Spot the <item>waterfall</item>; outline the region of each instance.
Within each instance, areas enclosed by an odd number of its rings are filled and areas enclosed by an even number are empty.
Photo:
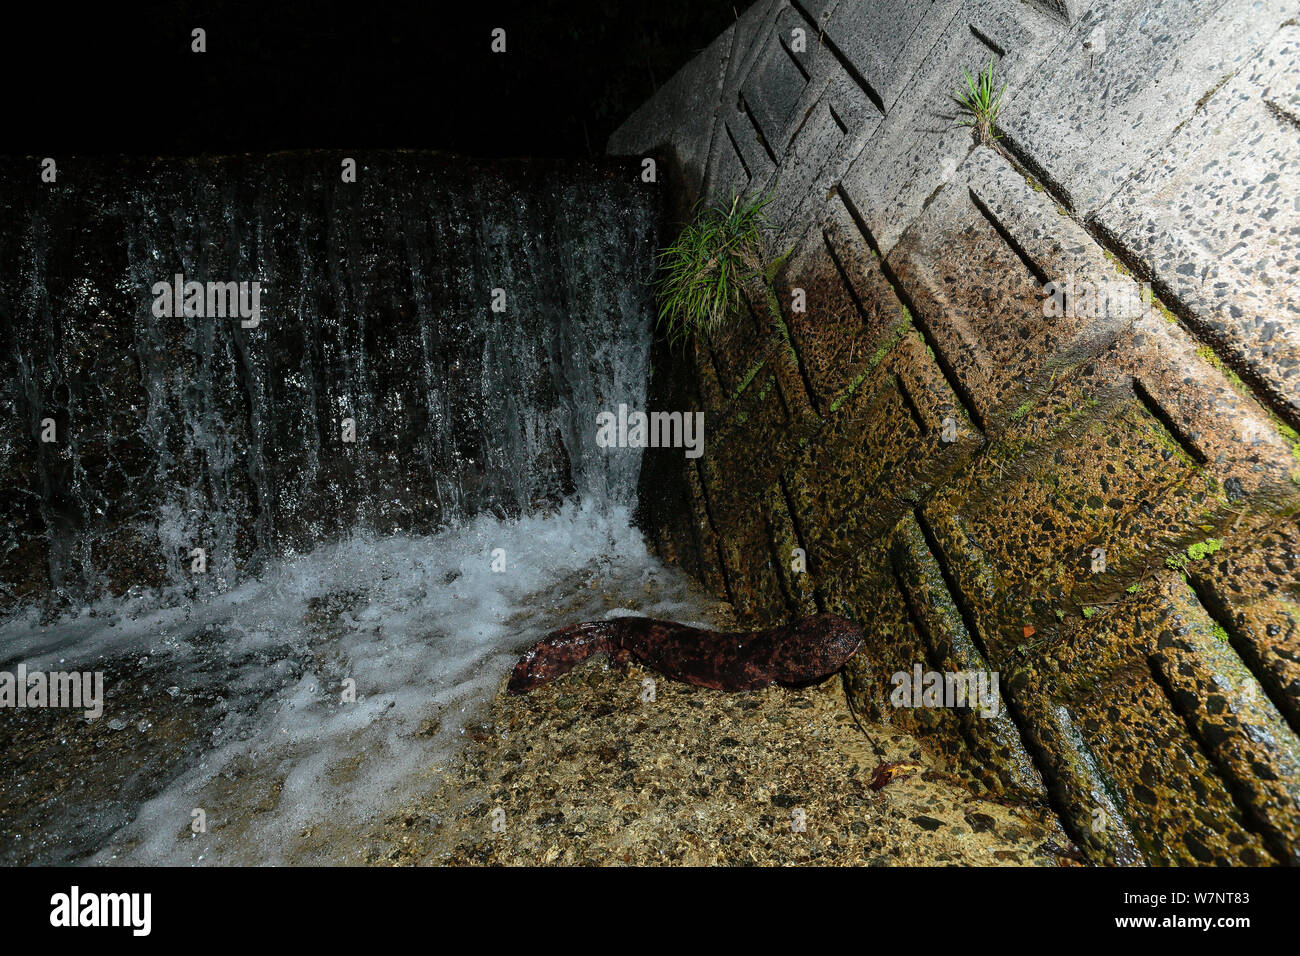
[[[49,594],[64,605],[132,588],[180,584],[205,593],[222,592],[274,560],[353,533],[428,533],[485,512],[504,517],[537,512],[571,498],[606,506],[627,506],[636,484],[639,456],[595,447],[593,421],[599,410],[642,404],[647,373],[656,211],[632,166],[528,161],[476,162],[422,152],[357,155],[355,182],[344,182],[341,154],[310,152],[198,160],[66,160],[54,184],[40,182],[37,160],[8,162],[0,174],[5,231],[0,296],[0,398],[15,424],[0,437],[4,524],[0,540],[0,610]],[[259,282],[260,320],[251,328],[236,317],[155,315],[153,287],[178,275],[198,283]],[[194,574],[194,549],[202,549],[206,572]]]
[[[0,811],[8,836],[0,863],[362,862],[367,824],[428,786],[430,770],[451,760],[522,649],[546,631],[573,621],[634,612],[704,624],[700,602],[681,573],[660,567],[631,523],[641,452],[596,445],[597,414],[645,404],[652,310],[649,289],[658,213],[631,166],[519,162],[476,163],[435,155],[397,152],[358,157],[356,182],[342,181],[339,155],[312,153],[190,161],[64,161],[57,185],[39,184],[30,163],[0,164],[0,214],[7,217],[0,282],[0,397],[11,422],[0,438],[0,672],[101,674],[106,693],[99,717],[68,709],[6,709],[0,727]],[[205,315],[185,315],[190,281],[198,291]],[[196,807],[211,815],[210,830],[189,829]]]

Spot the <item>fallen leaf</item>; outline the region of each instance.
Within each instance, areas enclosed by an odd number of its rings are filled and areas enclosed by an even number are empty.
[[[908,777],[924,769],[920,764],[901,761],[881,763],[876,769],[872,780],[869,786],[874,791],[878,791],[891,782]]]

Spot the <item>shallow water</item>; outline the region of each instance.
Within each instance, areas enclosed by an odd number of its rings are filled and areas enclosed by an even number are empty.
[[[360,862],[359,832],[389,809],[436,785],[522,648],[550,629],[578,620],[633,613],[704,623],[703,608],[680,573],[661,567],[621,509],[602,511],[570,503],[549,514],[506,520],[483,515],[442,535],[357,538],[276,565],[255,580],[198,604],[173,593],[105,601],[45,626],[31,613],[0,625],[9,672],[22,660],[30,671],[105,670],[105,713],[89,721],[79,711],[13,710],[4,723],[0,798],[4,863],[166,863],[170,864]],[[343,700],[348,681],[354,682],[355,702]]]

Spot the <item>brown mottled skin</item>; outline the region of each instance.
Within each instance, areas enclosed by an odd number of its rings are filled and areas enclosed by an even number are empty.
[[[862,646],[863,631],[850,620],[831,614],[819,614],[785,626],[752,633],[716,632],[649,618],[629,617],[575,624],[550,633],[527,651],[515,667],[507,688],[511,694],[522,694],[565,673],[589,656],[604,653],[615,662],[637,661],[672,679],[724,691],[749,691],[777,683],[790,686],[813,684],[838,670]]]

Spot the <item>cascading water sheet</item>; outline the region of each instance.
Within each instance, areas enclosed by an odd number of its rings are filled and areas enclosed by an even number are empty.
[[[357,862],[365,858],[365,825],[437,777],[520,647],[568,620],[631,612],[690,619],[699,615],[683,577],[659,567],[630,523],[640,463],[638,450],[597,447],[596,415],[646,399],[656,210],[628,169],[537,163],[471,164],[443,157],[393,152],[361,160],[357,183],[339,182],[332,153],[148,164],[127,174],[110,163],[87,173],[76,192],[43,194],[6,182],[6,215],[27,225],[0,240],[17,269],[0,277],[2,393],[31,435],[2,435],[6,522],[0,547],[0,660],[4,669],[103,674],[102,715],[17,709],[8,715],[0,815],[13,837],[1,851],[8,862]]]

